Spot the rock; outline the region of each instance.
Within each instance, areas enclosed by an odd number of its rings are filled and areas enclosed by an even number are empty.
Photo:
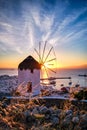
[[[32,114],[39,114],[39,112],[36,107],[32,110]]]
[[[80,126],[82,130],[87,130],[87,114],[85,114],[81,116],[81,119],[79,125]]]
[[[26,123],[29,123],[31,125],[36,122],[36,119],[34,115],[32,114],[31,114],[29,110],[25,111],[24,114]]]
[[[28,115],[26,118],[26,122],[31,124],[35,123],[36,120],[34,116],[32,115]]]
[[[69,126],[71,121],[68,119],[64,120],[62,123],[62,127],[65,128],[63,127],[68,127]]]
[[[3,103],[2,106],[2,108],[5,108],[9,105],[7,103]]]
[[[53,113],[51,109],[47,109],[47,111],[45,111],[45,120],[49,120],[51,119],[52,113]],[[48,122],[49,122],[50,121],[48,121]]]
[[[55,111],[51,108],[49,108],[48,110],[52,115],[54,112]]]
[[[52,125],[56,125],[59,124],[59,118],[57,117],[55,117],[51,119],[51,121]]]
[[[67,119],[71,120],[73,116],[72,114],[68,114],[70,115],[66,115],[65,118],[66,119]]]
[[[62,123],[62,127],[68,127],[70,124],[72,120],[72,114],[68,114],[70,115],[67,115],[64,119]]]
[[[84,114],[80,117],[83,119],[87,121],[87,114]]]
[[[74,124],[78,124],[79,122],[79,118],[78,117],[74,117],[73,116],[72,121]]]
[[[40,127],[42,128],[37,128],[33,126],[32,126],[31,130],[44,130],[44,128]]]
[[[10,78],[10,76],[8,75],[1,75],[0,78],[0,80],[6,80]]]
[[[28,110],[27,110],[23,113],[25,117],[25,118],[30,115],[30,111]]]
[[[75,111],[74,113],[73,111],[73,116],[76,117],[78,116],[79,117],[80,115],[79,111]]]
[[[67,110],[66,113],[66,115],[73,114],[73,111],[71,110]]]
[[[59,117],[60,117],[62,110],[60,109],[56,110],[55,109],[55,114]]]
[[[74,128],[74,130],[81,130],[81,126],[80,128],[77,124]]]
[[[69,120],[64,120],[62,123],[62,125],[63,129],[64,127],[68,127],[69,126],[71,121]]]
[[[70,110],[74,110],[75,108],[75,106],[71,104],[69,108]]]
[[[51,117],[49,114],[47,115],[45,115],[45,119],[48,123],[50,121]]]
[[[45,106],[43,107],[41,107],[40,112],[42,114],[46,114],[48,112],[48,108]]]
[[[51,115],[51,118],[58,117],[58,114],[55,113]]]

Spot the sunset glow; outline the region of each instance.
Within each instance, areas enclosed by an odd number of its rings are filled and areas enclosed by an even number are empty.
[[[0,1],[0,68],[17,68],[19,63],[25,58],[30,55],[32,55],[38,62],[38,58],[34,52],[34,48],[38,49],[39,43],[41,41],[45,42],[46,41],[48,42],[50,46],[46,48],[45,57],[51,46],[53,46],[56,55],[57,63],[52,63],[55,65],[49,65],[46,62],[46,66],[52,68],[56,68],[54,67],[61,68],[87,66],[87,1],[85,0],[62,0],[64,1],[58,0],[32,0],[26,1],[18,0],[12,1],[14,0],[2,0],[4,1]],[[52,58],[54,58],[52,54]]]

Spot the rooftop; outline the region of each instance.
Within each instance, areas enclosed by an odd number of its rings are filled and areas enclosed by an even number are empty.
[[[41,69],[41,66],[38,61],[37,61],[31,56],[29,56],[26,58],[19,64],[18,69],[22,70],[25,69],[25,70],[28,69],[32,70],[35,69]]]

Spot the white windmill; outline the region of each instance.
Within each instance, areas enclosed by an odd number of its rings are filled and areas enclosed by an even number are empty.
[[[32,56],[29,56],[26,58],[19,64],[18,69],[18,84],[20,84],[24,82],[25,85],[29,83],[33,84],[32,85],[32,91],[33,95],[39,94],[40,92],[40,80],[41,76],[40,75],[42,71],[42,73],[45,72],[47,79],[49,76],[49,74],[48,70],[53,73],[57,73],[52,68],[55,64],[56,60],[55,53],[53,48],[50,44],[50,47],[46,41],[44,44],[43,43],[42,45],[40,41],[38,50],[36,49],[34,49],[38,57],[39,61],[35,60]]]

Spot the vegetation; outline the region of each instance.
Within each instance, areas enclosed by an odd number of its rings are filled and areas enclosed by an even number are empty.
[[[87,100],[87,90],[80,90],[80,91],[74,94],[74,98],[78,99],[79,100],[83,100],[81,99]]]
[[[18,101],[17,99],[16,103],[13,99],[8,105],[8,101],[5,97],[1,102],[0,100],[0,130],[86,130],[87,126],[87,114],[86,110],[80,110],[77,106],[73,105],[69,102],[65,101],[63,107],[59,107],[55,104],[56,105],[48,107],[44,104],[41,104],[37,99],[29,101],[31,102],[25,101]],[[84,124],[81,124],[82,123]]]

